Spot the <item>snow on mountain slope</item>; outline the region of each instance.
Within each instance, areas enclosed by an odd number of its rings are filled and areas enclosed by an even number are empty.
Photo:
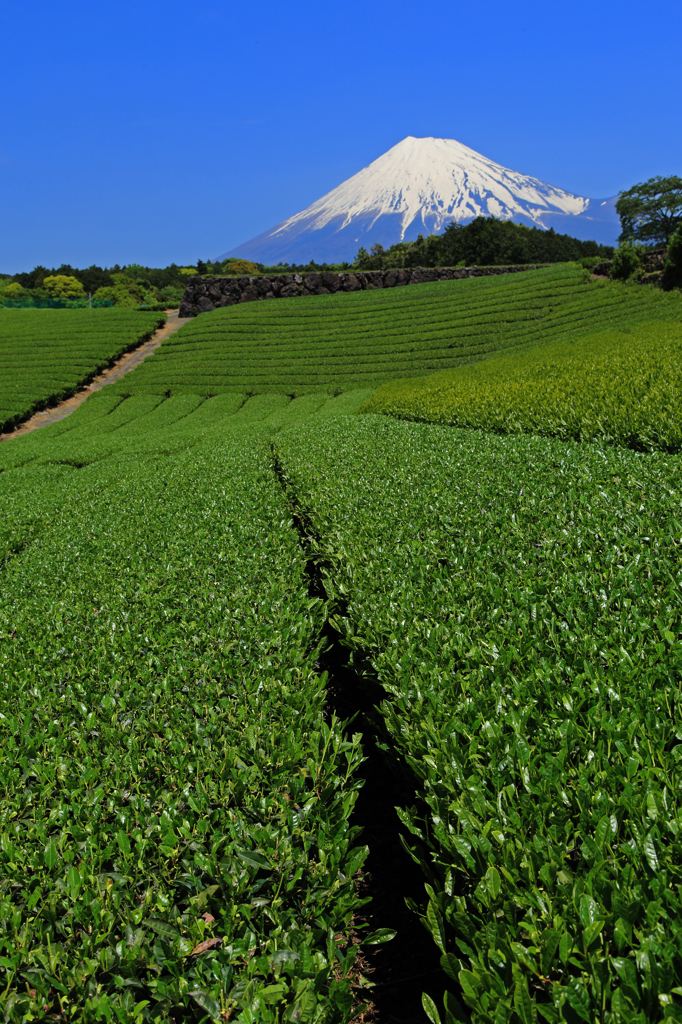
[[[455,140],[408,137],[309,207],[271,229],[220,257],[239,256],[267,263],[352,260],[361,244],[368,248],[376,242],[386,245],[441,231],[449,221],[467,222],[478,216],[489,216],[556,230],[579,237],[614,242],[620,226],[611,200],[589,200],[499,165]]]

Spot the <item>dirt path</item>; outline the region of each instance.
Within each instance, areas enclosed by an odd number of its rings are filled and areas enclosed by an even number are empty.
[[[4,441],[57,422],[67,417],[87,399],[90,395],[119,380],[146,359],[162,342],[181,327],[187,320],[179,318],[179,310],[168,312],[166,324],[155,332],[151,338],[134,350],[125,354],[111,367],[107,369],[90,383],[77,391],[72,397],[53,407],[37,412],[13,431],[0,435],[0,441]]]

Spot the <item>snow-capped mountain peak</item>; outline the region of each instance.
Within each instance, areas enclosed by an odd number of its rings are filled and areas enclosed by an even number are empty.
[[[264,262],[352,259],[360,245],[388,244],[440,231],[449,221],[466,222],[478,216],[493,216],[544,228],[552,226],[567,233],[592,238],[599,233],[598,222],[608,222],[609,241],[614,239],[618,229],[612,200],[590,200],[502,166],[453,139],[415,138],[410,135],[370,164],[304,210],[224,256],[242,256]]]

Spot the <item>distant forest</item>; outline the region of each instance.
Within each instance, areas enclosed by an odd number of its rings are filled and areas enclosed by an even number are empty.
[[[179,305],[189,275],[198,273],[195,268],[182,268],[174,264],[162,269],[145,267],[134,264],[104,268],[94,265],[84,270],[63,263],[59,268],[36,267],[32,271],[13,275],[0,275],[0,306],[41,306],[53,304],[56,300],[63,305],[82,304],[89,293],[96,302],[130,308],[174,308]]]
[[[102,268],[95,265],[83,270],[64,264],[58,268],[48,269],[39,265],[30,272],[13,275],[10,277],[26,289],[40,288],[45,278],[54,275],[66,275],[76,278],[83,286],[85,291],[93,294],[101,287],[111,287],[115,285],[115,275],[122,273],[133,279],[144,278],[150,286],[161,290],[170,286],[184,286],[182,268],[174,264],[162,269],[157,269],[134,265],[121,267],[118,264],[111,268]]]

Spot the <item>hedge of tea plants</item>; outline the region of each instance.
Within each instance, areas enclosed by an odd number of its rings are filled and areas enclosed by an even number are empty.
[[[357,796],[360,737],[344,737],[339,722],[325,713],[325,679],[316,669],[325,604],[309,596],[304,557],[272,461],[269,438],[282,424],[287,398],[226,396],[208,400],[130,398],[126,401],[101,391],[65,421],[0,447],[0,732],[0,1012],[6,1021],[47,1020],[89,1021],[256,1020],[346,1021],[351,1014],[349,921],[360,901],[352,881],[367,852],[347,822]],[[304,412],[291,402],[293,421]]]
[[[132,312],[128,310],[103,309],[85,310],[5,310],[0,311],[0,432],[10,430],[34,412],[67,398],[126,352],[136,347],[165,322],[165,314]]]
[[[617,282],[593,282],[580,265],[568,265],[523,274],[426,284],[417,287],[244,303],[197,316],[164,342],[142,366],[115,386],[120,393],[181,393],[189,390],[211,395],[229,391],[304,393],[337,392],[364,386],[368,387],[401,377],[417,377],[505,353],[643,321],[669,320],[682,317],[682,298],[652,288],[630,287]]]
[[[398,810],[427,883],[428,904],[420,911],[452,980],[442,1010],[426,997],[425,1008],[432,1021],[515,1022],[673,1021],[682,1019],[682,708],[682,474],[678,457],[524,436],[506,436],[363,416],[287,431],[274,440],[292,501],[299,504],[330,597],[348,609],[333,620],[358,670],[382,685],[384,744],[416,779],[418,801]]]
[[[396,381],[380,386],[360,411],[382,413],[405,418],[503,432],[542,434],[573,440],[596,440],[644,449],[659,448],[677,452],[682,445],[682,318],[673,322],[625,327],[567,342],[551,344],[511,356],[500,357],[422,378]]]
[[[282,394],[263,394],[250,397],[246,394],[228,393],[206,399],[196,393],[180,394],[166,398],[162,395],[136,395],[126,398],[108,386],[92,396],[69,416],[47,428],[12,438],[0,446],[0,480],[3,471],[33,464],[61,464],[79,466],[115,456],[156,453],[169,455],[184,451],[200,441],[206,444],[254,427],[269,435],[312,416],[316,421],[352,413],[372,395],[371,389],[359,389],[337,396],[309,394],[293,400]]]

